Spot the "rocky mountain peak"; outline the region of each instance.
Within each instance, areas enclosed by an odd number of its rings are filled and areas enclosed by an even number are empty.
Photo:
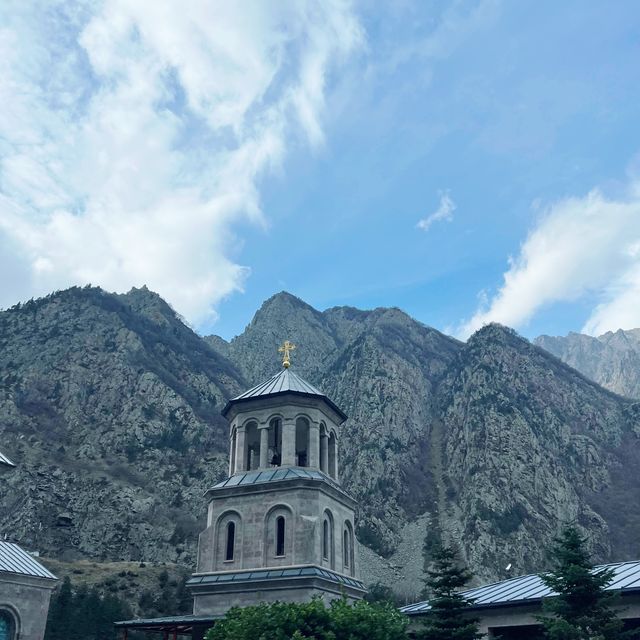
[[[640,329],[620,330],[595,337],[572,332],[565,336],[550,336],[544,335],[537,337],[534,343],[548,351],[602,386],[621,395],[633,398],[640,398]]]

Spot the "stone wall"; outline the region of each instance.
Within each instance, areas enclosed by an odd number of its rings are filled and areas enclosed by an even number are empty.
[[[251,568],[313,564],[326,567],[348,575],[358,575],[357,558],[357,548],[353,554],[355,567],[345,567],[343,560],[343,532],[347,521],[354,527],[354,509],[338,497],[338,493],[326,489],[323,483],[313,482],[306,486],[304,481],[293,480],[283,482],[281,487],[257,486],[249,494],[246,487],[238,487],[238,491],[219,498],[214,497],[209,504],[208,527],[200,534],[197,572],[230,571]],[[236,552],[232,561],[225,560],[221,540],[225,534],[227,514],[236,514]],[[286,516],[285,557],[277,557],[272,553],[276,511]],[[322,556],[322,532],[324,515],[328,510],[333,517],[333,559],[325,560]]]
[[[17,632],[16,637],[20,640],[43,640],[44,636],[51,594],[56,581],[28,576],[23,576],[0,572],[0,611],[8,612],[12,619]]]

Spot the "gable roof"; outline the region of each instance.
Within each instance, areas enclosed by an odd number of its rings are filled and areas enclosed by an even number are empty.
[[[279,373],[230,400],[222,411],[222,416],[226,416],[233,405],[254,399],[272,397],[284,394],[294,394],[309,397],[315,397],[322,398],[344,420],[348,419],[345,413],[322,392],[293,372],[288,368],[283,368]]]
[[[543,583],[539,575],[533,574],[514,578],[464,591],[463,595],[473,602],[471,608],[483,608],[535,603],[546,597],[558,595]],[[605,590],[618,591],[624,593],[640,591],[640,561],[625,562],[602,565],[593,568],[594,573],[602,569],[613,569],[615,576]],[[403,607],[400,610],[410,616],[424,613],[429,610],[429,602],[425,601]]]
[[[4,572],[8,573],[58,580],[55,576],[32,556],[16,544],[2,541],[0,541],[0,573]]]

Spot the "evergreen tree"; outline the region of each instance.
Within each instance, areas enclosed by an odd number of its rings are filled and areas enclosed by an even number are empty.
[[[555,566],[551,572],[541,576],[543,583],[559,595],[548,598],[543,602],[543,612],[552,615],[538,617],[544,627],[546,636],[552,640],[620,640],[638,637],[637,632],[622,632],[623,623],[611,608],[617,595],[604,590],[616,573],[610,569],[594,570],[586,550],[585,540],[574,526],[566,527],[555,543],[552,553]]]
[[[470,616],[468,612],[468,606],[473,603],[460,593],[460,589],[465,586],[472,576],[469,570],[459,566],[457,555],[453,548],[439,543],[435,547],[433,555],[433,568],[429,570],[425,584],[430,595],[429,601],[430,609],[425,618],[423,629],[417,631],[416,637],[422,640],[476,640],[482,637],[478,629],[478,620]]]
[[[132,612],[127,603],[114,595],[101,596],[98,590],[94,587],[89,589],[86,584],[80,585],[75,591],[68,576],[64,580],[59,590],[52,596],[45,636],[45,640],[116,640],[117,634],[112,622],[119,620],[132,618]]]
[[[74,607],[72,590],[70,578],[65,577],[59,590],[52,598],[50,605],[46,630],[46,636],[47,640],[66,640],[72,637]]]

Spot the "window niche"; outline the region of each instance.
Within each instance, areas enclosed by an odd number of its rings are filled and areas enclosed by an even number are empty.
[[[242,547],[241,534],[241,520],[240,516],[237,512],[233,511],[221,515],[217,522],[216,529],[216,551],[215,570],[229,569],[229,565],[234,566],[241,566],[241,551]]]
[[[293,515],[289,507],[284,505],[278,505],[270,510],[266,517],[264,532],[265,537],[264,548],[264,566],[280,566],[289,565],[294,563],[294,542],[295,536]]]
[[[346,520],[343,533],[343,572],[349,575],[355,575],[355,563],[354,540],[353,529],[351,523]]]
[[[335,550],[334,527],[334,521],[332,513],[328,510],[325,510],[323,518],[322,533],[322,565],[335,570]]]

